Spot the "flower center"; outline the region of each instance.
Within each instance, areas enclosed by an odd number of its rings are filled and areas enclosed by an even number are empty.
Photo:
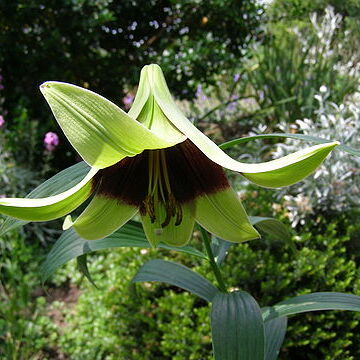
[[[147,195],[144,200],[142,206],[140,207],[140,211],[147,213],[153,224],[156,220],[156,213],[155,208],[156,204],[161,204],[165,210],[165,218],[160,227],[164,227],[169,224],[172,217],[174,217],[176,226],[180,225],[182,221],[182,209],[180,204],[176,199],[171,189],[171,187],[166,158],[165,150],[156,150],[149,152],[148,161],[148,173],[149,178]]]
[[[92,186],[97,196],[101,196],[116,199],[130,205],[138,207],[142,216],[148,215],[152,223],[159,221],[161,228],[166,227],[173,218],[175,225],[180,225],[183,218],[183,204],[194,201],[198,197],[213,193],[229,187],[228,181],[222,168],[213,162],[196,147],[189,139],[170,148],[155,150],[145,150],[140,154],[133,157],[128,157],[113,165],[98,172],[93,179]]]

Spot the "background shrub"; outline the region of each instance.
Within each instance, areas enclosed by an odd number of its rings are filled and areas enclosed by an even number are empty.
[[[137,291],[129,288],[129,282],[139,266],[150,258],[163,258],[164,252],[155,250],[147,251],[123,249],[115,252],[99,254],[92,259],[90,269],[100,290],[96,290],[86,282],[77,304],[66,317],[67,325],[60,340],[60,348],[74,359],[174,359],[211,359],[212,354],[210,337],[209,306],[203,301],[183,291],[163,284],[147,283],[136,287]],[[275,303],[289,297],[316,291],[339,291],[360,294],[359,271],[357,267],[359,255],[353,253],[349,243],[350,237],[356,230],[344,216],[330,221],[320,219],[316,226],[305,226],[293,238],[296,248],[296,252],[280,239],[263,239],[233,246],[223,266],[226,283],[230,286],[248,291],[264,306]],[[280,359],[304,359],[304,352],[307,359],[356,359],[360,354],[357,344],[360,340],[357,330],[360,317],[354,313],[340,312],[321,312],[292,317],[289,321],[289,330]],[[171,259],[190,265],[209,279],[208,267],[196,260],[173,254]],[[254,199],[250,193],[246,202],[249,208],[264,201],[263,208],[268,208],[268,214],[272,211],[259,192]],[[281,209],[282,217],[287,212]]]

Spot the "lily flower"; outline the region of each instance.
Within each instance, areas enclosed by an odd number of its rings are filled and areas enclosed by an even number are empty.
[[[241,163],[231,158],[192,124],[179,109],[172,98],[160,67],[153,64],[144,67],[141,72],[139,87],[131,109],[126,113],[113,103],[98,94],[71,84],[56,82],[45,82],[40,88],[62,130],[75,149],[90,167],[86,176],[73,187],[61,193],[43,198],[0,198],[0,213],[28,221],[46,221],[67,215],[93,195],[92,199],[78,218],[73,221],[69,216],[65,218],[64,229],[71,227],[84,239],[93,240],[103,238],[114,232],[139,212],[147,239],[154,247],[160,242],[180,246],[189,242],[195,221],[217,237],[233,242],[243,242],[260,236],[250,223],[247,215],[236,193],[231,187],[222,168],[234,170],[256,184],[267,187],[280,187],[295,183],[314,171],[338,142],[317,145],[269,162],[254,164]]]

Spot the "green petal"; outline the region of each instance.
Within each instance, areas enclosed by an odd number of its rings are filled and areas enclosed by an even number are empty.
[[[184,140],[184,136],[177,131],[178,137],[174,136],[170,139],[160,133],[156,134],[131,117],[113,103],[98,94],[74,85],[58,82],[45,82],[40,88],[51,108],[56,119],[70,142],[87,163],[97,168],[103,168],[113,165],[124,157],[137,155],[146,149],[156,149],[170,147]]]
[[[155,206],[155,213],[156,219],[154,223],[152,223],[150,217],[146,214],[141,217],[144,231],[148,240],[153,247],[155,247],[161,242],[173,246],[184,246],[190,239],[193,229],[195,221],[194,219],[195,211],[193,203],[182,204],[182,220],[179,225],[175,225],[176,220],[173,216],[167,226],[163,227],[161,226],[166,216],[165,208],[162,204],[158,203]]]
[[[90,167],[86,163],[82,161],[58,173],[38,186],[25,197],[30,198],[40,198],[47,197],[59,194],[66,191],[70,189],[82,180],[86,176],[89,171]],[[10,217],[7,217],[0,227],[0,237],[8,231],[24,225],[28,223],[28,221],[21,220]]]
[[[175,127],[185,135],[208,157],[213,161],[221,166],[241,173],[250,180],[255,183],[267,187],[278,187],[290,185],[300,180],[315,170],[321,163],[333,148],[340,144],[338,142],[334,142],[318,145],[302,150],[279,159],[264,163],[252,164],[241,163],[231,158],[225,153],[214,143],[194,126],[183,114],[179,109],[172,98],[160,67],[156,65],[147,65],[146,70],[148,73],[149,85],[156,101],[167,118],[173,123]]]
[[[141,71],[139,83],[137,91],[134,99],[130,109],[127,114],[134,119],[138,119],[139,116],[146,103],[151,95],[151,87],[150,89],[146,68],[148,67],[146,66],[145,65]]]
[[[145,127],[149,129],[154,133],[171,141],[178,142],[179,137],[186,141],[186,137],[169,121],[160,108],[150,90],[151,89],[148,77],[148,72],[145,65],[141,72],[139,84],[137,92],[133,103],[128,113],[128,115],[142,123]]]
[[[45,221],[55,219],[65,215],[72,211],[80,205],[90,196],[92,191],[91,180],[98,170],[93,168],[92,167],[86,177],[76,185],[64,192],[53,196],[42,198],[6,198],[0,199],[0,213],[5,214],[20,219],[30,221]]]
[[[229,188],[212,194],[202,196],[196,199],[196,211],[195,220],[208,231],[217,236],[225,240],[233,242],[241,242],[261,237],[255,229],[250,223],[247,215],[236,193],[232,188]]]
[[[95,240],[103,238],[111,234],[132,218],[137,213],[138,208],[124,203],[120,200],[116,199],[111,199],[100,196],[95,196],[87,207],[72,225],[76,232],[83,238],[89,240]],[[67,229],[71,225],[68,218],[64,224]]]
[[[318,166],[322,163],[327,156],[340,143],[336,142],[317,145],[311,147],[269,162],[263,164],[265,165],[270,164],[275,169],[257,173],[243,173],[242,175],[246,177],[249,180],[257,184],[265,187],[274,188],[286,186],[296,183],[314,172]]]
[[[143,108],[137,119],[140,122],[154,133],[159,134],[163,137],[174,143],[179,143],[179,140],[185,141],[186,137],[177,129],[174,126],[167,118],[164,114],[159,106],[155,101],[154,97],[150,96]]]

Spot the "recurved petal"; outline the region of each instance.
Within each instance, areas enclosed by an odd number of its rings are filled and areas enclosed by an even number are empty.
[[[195,220],[206,229],[213,234],[225,240],[233,242],[241,242],[261,237],[255,229],[250,223],[247,215],[236,193],[231,187],[211,194],[201,196],[195,200],[196,206],[196,211]]]
[[[101,196],[95,196],[84,211],[82,213],[72,224],[73,227],[78,234],[83,238],[89,240],[94,240],[103,238],[111,234],[126,223],[128,221],[137,213],[138,208],[134,206],[126,204],[122,201],[117,199],[113,199]],[[68,218],[65,224],[66,228],[70,227],[71,224]]]
[[[294,153],[279,159],[263,163],[253,164],[241,163],[231,158],[214,143],[194,126],[182,113],[173,100],[170,93],[160,67],[156,65],[150,65],[146,68],[148,73],[149,83],[156,101],[165,115],[173,125],[191,140],[206,156],[219,165],[234,171],[240,172],[251,181],[259,185],[267,187],[278,187],[290,185],[299,181],[314,171],[331,151],[335,147],[340,143],[334,142],[314,146]]]
[[[70,189],[57,195],[43,198],[6,198],[0,199],[0,213],[19,219],[30,221],[45,221],[55,219],[63,216],[74,210],[86,200],[90,196],[92,191],[91,180],[98,170],[94,168],[91,168],[88,174],[77,184]]]
[[[160,242],[175,246],[183,246],[187,244],[191,237],[195,221],[194,219],[195,211],[193,203],[182,204],[182,216],[181,223],[177,224],[177,220],[176,217],[172,217],[166,226],[162,226],[166,218],[166,212],[164,206],[159,203],[155,205],[155,214],[156,218],[154,222],[152,222],[148,214],[142,216],[141,218],[145,234],[148,240],[153,247],[156,247]]]
[[[174,136],[170,139],[160,133],[155,133],[148,129],[142,124],[131,117],[113,103],[98,94],[74,85],[58,82],[45,82],[40,88],[45,98],[49,104],[56,119],[70,142],[87,163],[96,168],[104,168],[112,165],[127,156],[133,156],[140,153],[146,149],[158,149],[172,146],[184,140],[184,136],[177,130],[178,137]]]
[[[247,179],[257,184],[265,187],[274,188],[291,185],[303,179],[315,171],[321,164],[332,150],[339,145],[339,142],[333,142],[313,146],[288,155],[283,157],[263,164],[264,169],[262,172],[254,173],[242,173]]]

